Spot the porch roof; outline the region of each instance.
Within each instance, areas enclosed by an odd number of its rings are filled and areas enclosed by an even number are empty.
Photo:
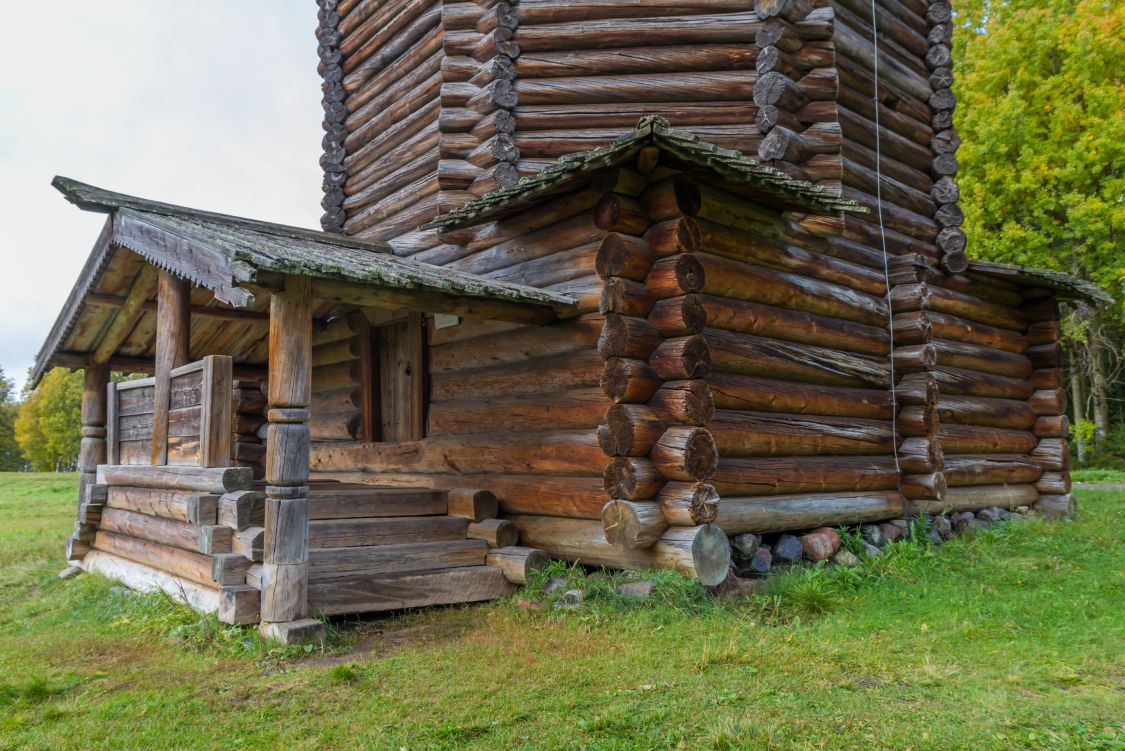
[[[198,210],[115,193],[59,176],[52,184],[80,208],[110,215],[83,269],[35,362],[32,378],[35,383],[51,365],[79,366],[85,358],[143,360],[151,351],[154,327],[145,323],[155,315],[153,266],[192,282],[202,294],[193,294],[193,315],[235,322],[249,330],[239,343],[236,331],[203,331],[212,343],[222,342],[238,362],[264,361],[268,295],[287,273],[314,278],[314,296],[329,302],[327,311],[342,303],[545,323],[575,303],[567,296],[395,256],[386,245],[329,233]],[[205,347],[193,324],[193,356],[213,353],[194,350]],[[121,341],[105,341],[111,333]]]

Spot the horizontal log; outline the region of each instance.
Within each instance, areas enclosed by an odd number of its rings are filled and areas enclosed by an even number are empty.
[[[497,433],[435,437],[423,440],[394,443],[313,443],[311,454],[312,471],[331,472],[341,471],[402,473],[418,472],[483,474],[496,473],[538,474],[554,476],[590,476],[600,474],[606,457],[597,443],[596,432],[592,429],[573,431],[523,432],[515,434]]]
[[[606,542],[630,550],[649,548],[656,544],[669,526],[658,504],[654,502],[637,502],[625,500],[612,500],[605,505],[602,512],[602,521]]]
[[[890,366],[883,360],[825,348],[706,328],[702,335],[708,346],[714,369],[719,372],[780,378],[833,386],[857,387],[886,386],[890,381]]]
[[[1026,402],[1021,400],[947,395],[938,399],[938,411],[941,422],[1025,430],[1029,430],[1035,425],[1036,416]]]
[[[100,465],[97,472],[98,484],[133,487],[220,494],[236,490],[248,489],[254,477],[250,468],[234,467],[206,468],[180,466]]]
[[[973,485],[995,485],[1036,483],[1044,472],[1034,459],[1025,454],[994,454],[992,455],[951,455],[945,461],[944,471],[949,487],[955,487]]]
[[[134,561],[208,587],[213,587],[211,556],[200,553],[168,546],[107,531],[97,531],[94,542],[94,549],[102,551]]]
[[[660,102],[668,101],[701,102],[746,101],[752,96],[759,78],[754,70],[707,71],[676,73],[643,73],[613,76],[607,75],[534,79],[517,79],[513,87],[521,105],[582,105],[602,103],[647,101]],[[747,134],[756,133],[756,126],[751,122],[745,124]]]
[[[771,413],[757,413],[718,409],[710,429],[721,457],[761,456],[860,455],[891,454],[894,439],[891,427],[886,421],[864,420],[849,418]]]
[[[519,528],[521,537],[525,545],[543,550],[554,557],[593,565],[640,570],[651,568],[674,570],[711,587],[726,578],[730,563],[730,547],[723,530],[711,525],[688,528],[670,528],[652,547],[638,550],[627,550],[606,542],[602,523],[583,520],[525,516],[514,516],[510,519]]]
[[[897,454],[900,468],[904,473],[928,473],[941,471],[944,465],[944,455],[939,442],[936,436],[923,436],[921,437],[908,437],[904,439],[898,448]]]
[[[620,403],[646,403],[662,384],[662,380],[648,363],[640,360],[624,358],[611,358],[605,361],[600,383],[603,391],[612,401]],[[708,369],[711,363],[707,358]]]
[[[123,486],[108,487],[106,506],[114,508],[191,523],[197,525],[216,524],[219,496],[214,494],[202,494],[190,491],[175,491],[152,488],[139,488]]]
[[[522,27],[519,32],[519,40],[522,54],[559,50],[600,49],[635,46],[696,45],[700,44],[752,42],[760,26],[755,12],[747,12],[710,15],[670,16],[655,18],[618,18]]]
[[[993,506],[1010,509],[1023,505],[1032,505],[1039,495],[1033,484],[1018,484],[1016,485],[979,485],[951,487],[946,491],[945,498],[939,501],[914,501],[911,505],[912,512],[945,513],[956,511],[974,511]]]
[[[1039,441],[1031,432],[979,426],[942,424],[938,435],[943,451],[947,457],[951,454],[986,454],[993,453],[1016,454],[1025,454],[1033,450]]]
[[[787,340],[865,354],[885,356],[889,350],[889,343],[885,328],[769,305],[708,295],[699,295],[698,299],[704,308],[705,324],[710,328]]]
[[[1024,355],[968,343],[934,339],[933,345],[937,353],[937,362],[941,365],[964,368],[1016,378],[1027,378],[1033,369],[1032,361]]]
[[[310,549],[376,546],[443,541],[464,540],[469,521],[462,518],[447,516],[413,517],[362,519],[334,519],[310,521],[308,531]],[[309,555],[313,572],[318,569],[318,557],[322,562],[327,554],[323,551]]]
[[[1043,472],[1039,479],[1035,484],[1037,491],[1044,495],[1062,495],[1070,492],[1072,485],[1069,472]]]
[[[427,411],[427,435],[467,434],[488,431],[529,431],[561,429],[594,428],[600,423],[609,401],[598,385],[579,389],[541,393],[445,400],[431,402]]]
[[[713,486],[707,483],[668,482],[661,489],[656,498],[665,518],[671,526],[692,526],[713,523],[716,517],[720,500],[719,495]]]
[[[823,415],[890,420],[893,414],[888,391],[876,389],[850,388],[802,383],[772,378],[748,376],[728,373],[713,373],[708,378],[714,404],[719,409]]]
[[[603,475],[603,487],[606,495],[612,498],[620,498],[632,500],[645,500],[655,497],[666,480],[652,461],[646,458],[618,456],[612,458],[606,466]]]
[[[893,456],[764,457],[742,458],[724,456],[720,461],[716,473],[710,481],[724,499],[729,496],[774,495],[813,492],[891,490],[897,488],[898,476]]]
[[[900,332],[911,326],[913,321],[922,321],[934,337],[949,341],[957,341],[1002,350],[1011,353],[1021,353],[1025,346],[1025,338],[1017,331],[991,326],[952,315],[929,310],[896,313],[895,318],[896,328],[895,332],[896,340],[902,339],[903,344],[918,343],[908,338],[900,338]]]
[[[1071,456],[1066,439],[1045,438],[1040,440],[1036,446],[1030,452],[1030,456],[1036,460],[1045,470],[1061,472],[1066,472],[1070,469]]]
[[[716,523],[728,535],[751,533],[757,534],[879,521],[902,516],[903,510],[902,500],[897,492],[863,492],[740,497],[723,497]]]
[[[704,45],[653,47],[630,47],[614,49],[564,50],[550,52],[522,53],[515,63],[518,79],[540,79],[560,77],[579,77],[634,74],[750,70],[755,69],[755,49],[743,44],[708,44]]]
[[[942,394],[1005,398],[1012,399],[1026,399],[1032,395],[1032,387],[1027,380],[1011,378],[964,369],[945,367],[938,367],[933,372]]]
[[[1019,310],[985,301],[968,294],[923,283],[915,285],[902,285],[892,288],[892,303],[895,313],[922,310],[932,310],[1019,332],[1027,326],[1027,319]]]
[[[367,573],[349,577],[309,581],[308,598],[310,611],[326,615],[393,610],[491,600],[505,597],[512,593],[512,586],[499,569],[478,564],[432,571],[419,571],[373,576]]]
[[[1028,403],[1033,412],[1037,415],[1055,415],[1064,413],[1067,406],[1066,392],[1059,388],[1054,389],[1036,389],[1028,398]]]
[[[160,517],[112,507],[108,507],[102,512],[99,529],[109,532],[172,547],[198,552],[208,552],[201,550],[201,532],[204,528],[187,522]]]
[[[483,399],[506,396],[531,395],[598,385],[606,361],[591,347],[590,349],[522,361],[466,370],[453,370],[430,374],[431,398],[435,404],[443,400],[476,398]]]

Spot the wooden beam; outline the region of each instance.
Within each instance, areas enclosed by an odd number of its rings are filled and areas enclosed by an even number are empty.
[[[421,440],[425,437],[426,409],[428,401],[428,373],[425,318],[423,313],[411,313],[407,329],[410,349],[410,389],[409,440]]]
[[[84,371],[81,411],[82,436],[79,457],[79,503],[83,497],[84,488],[94,482],[97,465],[106,463],[107,455],[106,433],[107,417],[107,403],[109,376],[109,365],[105,363],[89,363]]]
[[[122,305],[101,336],[91,358],[94,363],[108,363],[120,345],[125,341],[145,312],[144,306],[154,289],[157,277],[157,269],[149,264],[145,264],[136,276]]]
[[[201,467],[222,467],[231,464],[232,432],[232,393],[233,383],[231,357],[222,355],[206,356],[203,361],[199,461]]]
[[[144,358],[124,357],[112,357],[108,363],[110,370],[114,372],[151,374],[155,372],[155,361]],[[69,351],[61,351],[52,356],[51,361],[53,366],[74,369],[80,369],[85,367],[90,358],[88,353]],[[234,363],[233,368],[233,377],[249,380],[264,380],[267,374],[266,366],[241,363]]]
[[[359,306],[395,309],[419,312],[442,313],[468,318],[480,318],[538,325],[547,325],[558,317],[551,307],[520,301],[448,295],[425,290],[410,290],[376,287],[359,283],[325,279],[313,279],[312,284],[312,294],[315,299],[351,304]]]
[[[190,284],[185,280],[177,278],[162,270],[159,274],[158,305],[155,353],[155,387],[152,432],[151,464],[162,465],[167,463],[168,414],[171,389],[171,371],[187,363],[188,359],[190,328]]]
[[[269,318],[268,313],[253,311],[197,305],[190,306],[190,312],[193,317],[249,322],[255,321],[268,322]],[[126,301],[126,297],[96,293],[91,293],[84,298],[83,304],[100,307],[121,307]],[[155,300],[143,302],[143,310],[148,311],[154,311],[158,308]]]

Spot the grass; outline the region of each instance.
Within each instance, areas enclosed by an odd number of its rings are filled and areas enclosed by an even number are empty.
[[[862,569],[812,567],[771,579],[759,597],[742,606],[718,603],[681,577],[659,574],[653,599],[637,603],[616,595],[620,575],[587,578],[559,563],[548,574],[567,576],[586,593],[585,605],[556,611],[543,581],[507,601],[482,606],[442,609],[336,626],[329,649],[308,654],[264,645],[248,630],[220,626],[157,595],[136,596],[96,576],[58,581],[62,544],[73,515],[73,476],[6,475],[0,483],[0,749],[578,749],[1089,749],[1125,749],[1125,566],[1125,492],[1080,491],[1082,514],[1078,523],[1012,522],[938,548],[903,543]]]
[[[1097,484],[1125,484],[1125,470],[1115,469],[1096,468],[1094,469],[1075,469],[1071,470],[1071,477],[1074,482]]]

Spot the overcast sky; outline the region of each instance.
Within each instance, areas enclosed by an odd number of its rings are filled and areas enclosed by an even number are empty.
[[[315,43],[316,5],[310,0],[56,0],[50,3],[9,3],[0,26],[0,217],[2,221],[3,270],[0,274],[0,366],[20,384],[71,288],[105,217],[80,211],[49,186],[53,175],[61,174],[105,188],[184,205],[317,228],[320,214],[320,95]]]

